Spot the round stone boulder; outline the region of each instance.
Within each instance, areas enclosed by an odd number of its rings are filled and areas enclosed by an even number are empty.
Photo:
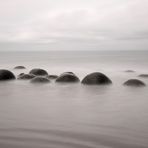
[[[11,80],[15,79],[15,77],[13,73],[11,71],[3,69],[0,69],[0,81],[7,80]]]
[[[131,79],[127,81],[122,85],[128,86],[137,87],[142,87],[147,85],[142,81],[137,79]]]
[[[69,83],[79,82],[80,81],[78,77],[76,75],[72,74],[66,72],[66,73],[61,74],[56,80],[56,82],[60,82]]]
[[[28,73],[31,74],[38,76],[47,76],[48,75],[47,71],[44,70],[39,68],[34,68],[36,69],[33,69]]]
[[[48,75],[47,78],[50,79],[57,79],[59,77],[56,75]]]
[[[64,73],[60,74],[60,76],[67,74],[75,75],[75,73],[71,72],[62,72]]]
[[[148,78],[148,74],[140,74],[139,77],[146,78]]]
[[[26,74],[22,73],[18,76],[18,80],[29,80],[34,78],[36,76],[32,74]]]
[[[31,83],[49,83],[50,81],[50,80],[44,77],[38,76],[36,77],[32,79],[31,78]]]
[[[82,80],[82,84],[91,85],[100,85],[111,84],[112,82],[107,76],[102,73],[98,72],[94,72],[94,73],[89,74]]]
[[[132,70],[127,70],[124,72],[130,73],[134,73],[136,71]]]
[[[14,67],[14,69],[26,69],[26,67],[22,66],[18,66]]]

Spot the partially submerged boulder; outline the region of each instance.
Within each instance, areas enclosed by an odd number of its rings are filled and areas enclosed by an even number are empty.
[[[131,79],[127,81],[122,85],[128,86],[137,87],[142,87],[147,85],[142,81],[137,79]]]
[[[36,69],[33,69],[28,73],[31,74],[38,76],[47,76],[48,75],[47,71],[44,70],[39,68],[34,68]]]
[[[60,74],[60,76],[67,74],[75,75],[75,73],[71,72],[62,72],[64,73]]]
[[[140,74],[139,77],[146,78],[148,78],[148,74]]]
[[[21,73],[18,77],[19,80],[29,80],[34,78],[36,76],[32,74],[27,74]]]
[[[56,79],[56,82],[63,82],[68,83],[79,82],[80,81],[78,77],[74,74],[68,73],[67,72],[62,74]]]
[[[51,81],[49,79],[41,76],[38,76],[36,77],[32,79],[31,78],[31,83],[49,83]]]
[[[134,73],[136,71],[132,70],[127,70],[124,72],[130,73]]]
[[[14,67],[14,69],[26,69],[26,67],[22,66],[18,66]]]
[[[94,72],[94,73],[89,74],[82,80],[82,84],[91,85],[98,85],[111,84],[112,82],[107,76],[102,73],[98,72]]]
[[[48,75],[47,78],[50,79],[57,79],[59,77],[56,75]]]
[[[15,76],[11,71],[3,69],[0,69],[0,81],[7,80],[11,80],[15,79]]]

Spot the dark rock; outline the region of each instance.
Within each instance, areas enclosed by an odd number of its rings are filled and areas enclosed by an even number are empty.
[[[21,73],[17,76],[19,77],[25,74],[26,73]]]
[[[23,66],[17,66],[15,67],[13,68],[15,69],[27,69]]]
[[[13,73],[11,71],[3,69],[0,69],[0,81],[5,80],[10,80],[15,79],[15,77]]]
[[[61,76],[67,74],[76,75],[72,72],[65,72],[61,74],[59,75]]]
[[[38,76],[34,78],[31,80],[31,83],[49,83],[50,81],[50,80],[44,77]]]
[[[79,82],[80,81],[78,77],[76,75],[69,73],[66,72],[66,73],[61,74],[56,80],[56,82],[63,82],[68,83],[69,82],[70,83],[75,82]]]
[[[127,70],[124,72],[130,73],[134,73],[136,71],[132,70]]]
[[[102,73],[98,72],[93,72],[95,73],[88,74],[82,81],[83,84],[92,85],[100,85],[107,84],[111,84],[112,82],[107,76]]]
[[[18,77],[19,80],[29,80],[34,78],[36,76],[32,74],[27,74],[21,73]]]
[[[139,87],[146,86],[146,85],[143,81],[136,79],[131,79],[127,81],[124,83],[124,85],[129,86]]]
[[[146,78],[148,78],[148,74],[143,74],[139,75],[139,77]]]
[[[47,71],[44,70],[39,68],[35,68],[37,69],[33,69],[28,73],[31,74],[38,76],[47,76],[48,75]]]
[[[57,79],[59,77],[56,75],[48,75],[47,78],[50,79]]]

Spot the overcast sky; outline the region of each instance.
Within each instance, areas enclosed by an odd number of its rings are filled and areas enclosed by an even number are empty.
[[[72,50],[77,49],[101,49],[105,50],[116,49],[132,49],[148,49],[148,0],[0,0],[0,44],[3,47],[10,45],[9,48],[13,45],[36,45],[36,47],[41,45],[47,49],[67,49]]]

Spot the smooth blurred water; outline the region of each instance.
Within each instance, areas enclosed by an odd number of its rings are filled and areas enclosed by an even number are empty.
[[[50,84],[36,85],[32,84],[28,81],[21,81],[17,80],[4,82],[0,82],[0,147],[3,148],[148,148],[148,127],[148,87],[142,88],[131,88],[122,86],[123,82],[131,78],[137,78],[143,80],[148,86],[148,79],[141,78],[137,77],[139,74],[148,73],[148,51],[91,51],[87,52],[81,51],[74,52],[60,51],[50,52],[0,52],[0,69],[4,68],[13,71],[16,75],[23,72],[27,72],[33,68],[42,68],[47,70],[51,74],[59,74],[66,71],[73,71],[81,79],[86,75],[91,72],[97,71],[105,73],[113,81],[113,85],[107,86],[86,86],[79,84],[56,84],[53,80]],[[23,65],[28,68],[25,70],[15,70],[12,68],[18,65]],[[130,69],[137,71],[134,73],[127,73],[123,71]]]

